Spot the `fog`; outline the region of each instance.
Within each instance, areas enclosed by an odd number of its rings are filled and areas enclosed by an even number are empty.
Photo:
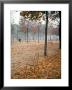
[[[26,20],[18,14],[20,14],[20,11],[11,11],[10,18],[11,16],[11,39],[12,41],[21,39],[23,42],[25,40],[26,42],[28,36],[28,41],[33,40],[39,40],[37,39],[41,40],[45,40],[45,21],[44,20],[38,21],[32,20],[34,21],[28,20]],[[47,33],[48,31],[47,36],[47,40],[59,40],[59,31],[58,22],[56,22],[60,20],[58,19],[54,21],[55,20],[50,20],[50,18],[49,18],[48,22],[48,26]]]

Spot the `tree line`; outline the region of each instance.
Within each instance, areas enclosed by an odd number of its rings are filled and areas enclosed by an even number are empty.
[[[47,56],[47,34],[48,24],[48,20],[49,16],[52,20],[56,20],[58,17],[60,19],[59,26],[59,40],[60,42],[59,47],[61,50],[61,11],[50,11],[52,12],[44,11],[21,11],[20,14],[22,16],[26,19],[31,20],[31,21],[36,20],[36,21],[41,19],[42,18],[46,21],[45,26],[45,44],[44,51],[44,55]],[[50,12],[50,16],[49,14]],[[27,28],[27,30],[28,30],[28,29]]]

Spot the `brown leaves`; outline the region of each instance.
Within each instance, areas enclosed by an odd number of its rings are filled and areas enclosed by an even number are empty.
[[[21,11],[20,14],[22,16],[26,18],[26,19],[29,18],[31,20],[38,20],[43,16],[44,12],[42,11]]]
[[[43,42],[38,43],[36,42],[27,43],[25,42],[20,42],[22,43],[14,42],[16,43],[12,44],[11,55],[12,53],[11,58],[11,78],[14,79],[57,79],[61,78],[61,57],[60,59],[61,55],[60,50],[56,47],[58,47],[58,42],[53,42],[55,43],[48,42],[48,56],[44,57],[46,56],[43,56],[44,52],[43,54],[44,47]]]

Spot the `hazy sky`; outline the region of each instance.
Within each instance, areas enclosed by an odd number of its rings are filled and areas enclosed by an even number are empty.
[[[11,11],[10,13],[11,19],[11,23],[18,24],[19,24],[20,16],[20,11]]]

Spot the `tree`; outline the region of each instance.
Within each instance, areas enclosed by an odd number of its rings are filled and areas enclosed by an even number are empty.
[[[11,43],[13,41],[14,43],[14,26],[15,25],[11,24]]]
[[[60,20],[59,27],[59,38],[60,42],[59,47],[61,50],[61,11],[59,11],[59,16]]]
[[[44,51],[44,55],[47,56],[47,33],[48,21],[48,11],[21,11],[20,15],[24,17],[25,19],[32,20],[40,20],[43,16],[45,13],[46,17],[46,21],[45,34],[45,44]]]
[[[58,22],[59,30],[59,47],[61,50],[61,11],[51,11],[50,16],[51,20],[55,20],[54,21],[56,20]],[[59,20],[58,21],[58,19],[59,19]]]
[[[48,22],[48,11],[46,11],[46,22],[45,33],[45,43],[44,52],[44,56],[47,56],[47,34]]]
[[[21,17],[19,22],[20,26],[20,32],[24,33],[24,40],[26,40],[26,33],[27,29],[25,23],[25,19],[22,17]]]
[[[58,17],[60,19],[60,23],[58,20],[59,26],[59,36],[60,46],[59,46],[61,49],[61,12],[59,11],[50,11],[52,12],[44,11],[21,11],[20,14],[22,16],[26,19],[28,20],[32,20],[30,21],[36,20],[40,21],[42,17],[43,18],[44,18],[45,21],[46,19],[45,32],[45,42],[44,51],[44,55],[47,56],[47,35],[48,23],[48,19],[50,18],[52,20],[57,20]],[[48,17],[49,14],[49,18]]]
[[[29,20],[27,23],[27,43],[28,41],[28,33],[29,29],[28,31]]]
[[[41,22],[39,22],[38,25],[38,44],[39,42],[39,41],[40,29]]]
[[[59,26],[59,49],[61,49],[61,11],[56,11],[54,14],[54,18],[53,16],[54,19],[59,18],[59,22],[58,20]]]
[[[33,39],[34,41],[34,37],[36,32],[36,28],[37,27],[33,26],[32,27]]]
[[[24,16],[23,18],[20,19],[20,28],[22,33],[23,31],[25,40],[27,40],[28,43],[28,29],[29,21],[25,20]],[[28,24],[25,24],[26,23]]]

